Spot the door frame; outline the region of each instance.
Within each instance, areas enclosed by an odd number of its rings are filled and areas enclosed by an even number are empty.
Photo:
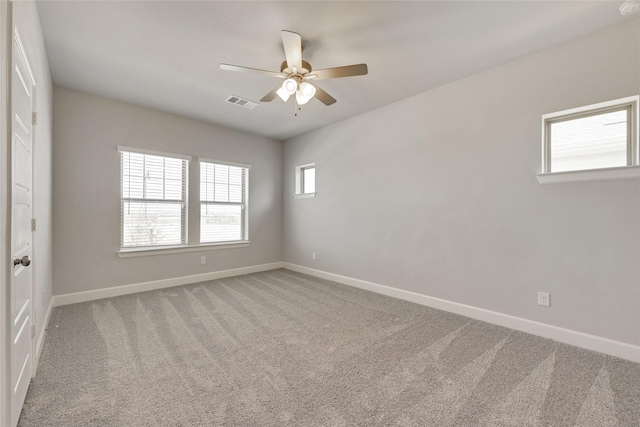
[[[12,176],[11,163],[9,156],[9,144],[11,131],[9,90],[11,81],[10,65],[11,61],[12,21],[12,1],[0,1],[0,27],[5,29],[0,35],[0,99],[5,101],[0,103],[0,129],[5,129],[5,132],[0,132],[0,164],[7,173],[0,177],[0,237],[4,244],[0,244],[0,309],[6,315],[0,316],[0,425],[9,425],[11,420],[9,394],[10,383],[9,378],[9,355],[8,334],[10,308],[9,279],[10,270],[9,266],[10,242],[10,220],[11,216],[9,199],[10,195],[9,188]]]
[[[31,158],[32,168],[31,205],[32,209],[31,220],[31,269],[31,297],[32,301],[31,308],[31,325],[32,329],[31,334],[31,359],[32,373],[31,378],[35,377],[39,360],[38,355],[38,334],[36,298],[37,289],[36,282],[36,268],[37,264],[36,243],[36,227],[35,223],[36,213],[36,190],[35,186],[36,180],[36,145],[37,119],[34,119],[34,114],[37,118],[37,95],[38,89],[36,83],[32,87],[31,109],[32,113],[31,140]],[[29,63],[27,57],[27,64],[30,68],[32,63]],[[31,71],[35,83],[35,75],[33,75],[33,68]],[[41,337],[44,339],[44,332]]]

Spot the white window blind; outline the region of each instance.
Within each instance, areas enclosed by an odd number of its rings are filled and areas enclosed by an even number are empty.
[[[121,155],[121,248],[185,245],[187,241],[187,185],[188,159],[141,152],[126,151],[119,148]]]
[[[201,161],[200,166],[200,197],[201,205],[200,228],[200,243],[215,243],[244,241],[248,240],[248,178],[249,166],[243,166]]]

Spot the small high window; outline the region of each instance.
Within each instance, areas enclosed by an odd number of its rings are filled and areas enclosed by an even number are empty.
[[[549,178],[545,175],[558,173],[579,172],[585,173],[571,175],[572,180],[616,179],[625,178],[629,171],[619,170],[630,167],[632,178],[637,174],[638,156],[638,96],[548,114],[543,116],[543,174],[538,175],[542,182]]]
[[[315,177],[316,167],[315,169],[315,164],[309,164],[305,165],[296,167],[295,186],[295,193],[296,197],[315,197],[316,192]]]
[[[304,194],[315,193],[315,167],[310,167],[302,169],[302,185],[303,189],[302,193]]]

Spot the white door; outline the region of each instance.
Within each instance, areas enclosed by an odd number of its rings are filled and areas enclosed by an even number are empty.
[[[11,200],[12,209],[11,218],[11,251],[14,260],[10,286],[11,310],[10,372],[11,382],[11,426],[17,424],[32,374],[32,269],[29,265],[32,255],[32,126],[33,106],[32,102],[35,83],[18,30],[14,27],[12,48],[11,103],[11,147],[12,167]]]

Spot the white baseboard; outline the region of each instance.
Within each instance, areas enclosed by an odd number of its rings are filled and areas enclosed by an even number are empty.
[[[146,282],[96,290],[59,295],[54,296],[48,309],[43,328],[48,324],[53,307],[148,291],[253,273],[281,268],[285,268],[302,273],[419,304],[528,333],[594,351],[600,352],[635,362],[640,363],[640,346],[614,340],[493,311],[480,308],[366,281],[284,262],[266,264]],[[39,358],[46,329],[42,329],[38,340],[36,357]]]
[[[57,295],[53,296],[53,307],[89,301],[147,291],[172,287],[183,285],[253,273],[275,269],[282,268],[284,264],[281,262],[272,263],[205,273],[139,283],[88,291]]]
[[[46,331],[48,327],[51,315],[53,308],[53,298],[52,296],[44,318],[41,328],[39,332],[38,339],[36,343],[36,349],[35,360],[32,375],[35,376],[39,362],[43,346],[45,339]]]
[[[287,269],[351,286],[423,305],[509,328],[558,341],[564,343],[594,351],[607,354],[635,362],[640,363],[640,346],[605,338],[518,317],[450,301],[353,278],[335,274],[285,262],[282,266]]]

